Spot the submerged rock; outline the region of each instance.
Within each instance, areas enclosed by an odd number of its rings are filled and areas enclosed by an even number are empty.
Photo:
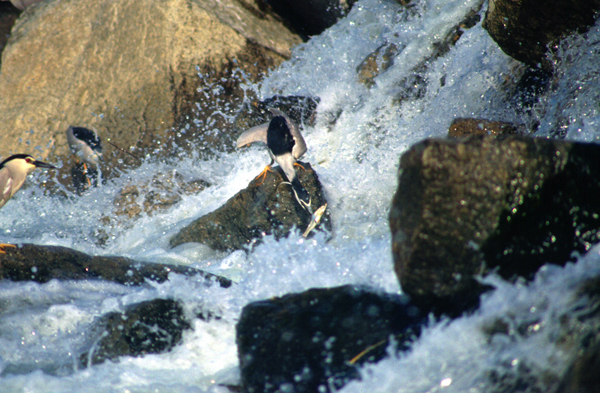
[[[89,342],[93,344],[91,349],[80,356],[79,361],[81,367],[87,367],[94,364],[98,364],[108,360],[113,360],[121,356],[138,356],[168,352],[181,341],[183,331],[192,327],[185,317],[181,304],[171,299],[154,299],[148,301],[128,306],[124,312],[114,312],[101,317],[92,329],[92,333]]]
[[[195,194],[203,190],[211,184],[201,179],[187,180],[179,172],[173,171],[168,173],[156,173],[150,181],[145,182],[133,181],[121,189],[114,201],[115,209],[114,214],[118,216],[126,216],[131,219],[137,217],[143,212],[150,215],[157,211],[161,211],[166,209],[181,201],[183,195],[188,195]]]
[[[571,363],[563,377],[555,393],[597,393],[600,388],[600,342],[600,277],[596,277],[585,282],[579,289],[580,300],[585,300],[584,304],[580,302],[562,316],[562,330],[556,338],[562,340],[575,347],[572,351],[578,354]]]
[[[396,350],[401,350],[418,335],[423,320],[415,307],[408,304],[406,298],[390,295],[381,295],[351,286],[313,289],[304,292],[252,303],[244,307],[236,328],[236,339],[241,370],[242,391],[255,392],[330,392],[339,389],[350,380],[359,378],[358,367],[366,362],[376,362],[387,355],[391,337],[395,340]]]
[[[555,44],[559,39],[571,33],[584,31],[594,24],[597,14],[600,9],[600,0],[575,0],[571,1],[557,0],[494,0],[489,2],[483,25],[493,39],[506,54],[530,66],[550,70],[552,66],[546,55],[549,45]]]
[[[475,136],[465,140],[426,140],[410,148],[401,158],[399,182],[390,213],[390,222],[395,270],[404,292],[410,295],[415,304],[427,310],[454,315],[477,306],[480,294],[485,290],[476,280],[476,276],[485,274],[496,268],[499,274],[506,278],[517,276],[529,278],[545,263],[564,264],[575,259],[577,254],[586,252],[600,237],[600,181],[600,145],[520,137]]]
[[[0,279],[5,279],[13,281],[32,281],[44,283],[53,279],[68,280],[102,279],[125,285],[141,285],[147,280],[158,282],[163,282],[167,280],[170,273],[182,274],[187,276],[200,275],[208,280],[214,280],[222,287],[228,287],[232,284],[230,280],[197,269],[181,266],[141,262],[122,257],[91,256],[69,248],[57,246],[44,246],[29,244],[20,244],[15,247],[7,247],[4,254],[0,253]]]
[[[397,45],[392,43],[381,46],[368,56],[357,66],[356,70],[358,77],[358,81],[362,84],[368,87],[372,87],[374,84],[374,78],[378,76],[381,72],[386,70],[393,65],[393,59],[400,51]]]
[[[266,174],[264,181],[258,177],[252,180],[246,189],[240,191],[217,210],[199,218],[181,230],[169,241],[172,247],[185,243],[192,242],[203,243],[216,250],[220,251],[242,249],[255,242],[268,234],[272,234],[277,238],[286,237],[294,227],[303,232],[309,224],[312,215],[302,208],[295,198],[292,190],[280,167],[276,166]],[[297,170],[298,179],[310,195],[312,199],[311,207],[315,210],[327,202],[317,175],[309,163],[298,162],[304,167]],[[331,218],[327,210],[319,227],[331,231]]]

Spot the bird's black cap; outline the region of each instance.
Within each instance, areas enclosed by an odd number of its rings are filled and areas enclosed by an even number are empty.
[[[12,155],[7,158],[0,163],[0,168],[1,168],[8,162],[15,159],[24,159],[28,157],[30,157],[30,155],[26,154],[14,154],[16,155]]]
[[[25,159],[29,158],[31,159],[30,163],[40,168],[47,168],[56,169],[56,167],[50,164],[40,161],[34,159],[31,155],[27,154],[16,154],[10,156],[1,162],[0,163],[0,169],[4,167],[5,163],[17,159]]]

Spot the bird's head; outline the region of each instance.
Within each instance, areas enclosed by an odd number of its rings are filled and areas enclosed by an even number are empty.
[[[9,157],[0,163],[0,169],[5,167],[14,172],[24,174],[28,174],[36,168],[45,168],[56,169],[56,167],[50,164],[37,160],[30,155],[26,154],[17,154]]]

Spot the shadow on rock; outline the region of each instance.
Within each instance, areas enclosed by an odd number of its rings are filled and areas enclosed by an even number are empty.
[[[263,183],[261,178],[256,178],[251,181],[247,188],[240,191],[217,210],[201,217],[183,229],[169,241],[172,247],[185,243],[192,242],[203,243],[216,250],[222,251],[240,249],[255,243],[265,235],[272,234],[277,238],[286,237],[294,227],[304,231],[311,221],[311,215],[299,205],[294,196],[293,192],[280,167],[276,167],[267,173]],[[323,191],[321,184],[316,173],[308,163],[299,163],[305,168],[297,171],[299,180],[311,196],[312,202],[311,206],[315,209],[327,203]],[[319,227],[330,232],[332,227],[330,214],[326,211]]]

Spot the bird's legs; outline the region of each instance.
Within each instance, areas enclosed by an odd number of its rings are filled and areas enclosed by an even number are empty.
[[[17,245],[10,244],[0,243],[0,254],[4,254],[6,253],[5,248],[15,248],[16,246]]]
[[[260,184],[261,186],[266,178],[267,171],[268,172],[273,172],[271,169],[272,164],[273,166],[274,160],[271,160],[270,164],[267,165],[263,170],[255,179],[262,177],[262,181],[261,179]]]
[[[83,166],[84,170],[84,174],[86,178],[88,184],[88,188],[92,186],[90,178],[88,174],[88,170],[87,165],[84,161]]]

